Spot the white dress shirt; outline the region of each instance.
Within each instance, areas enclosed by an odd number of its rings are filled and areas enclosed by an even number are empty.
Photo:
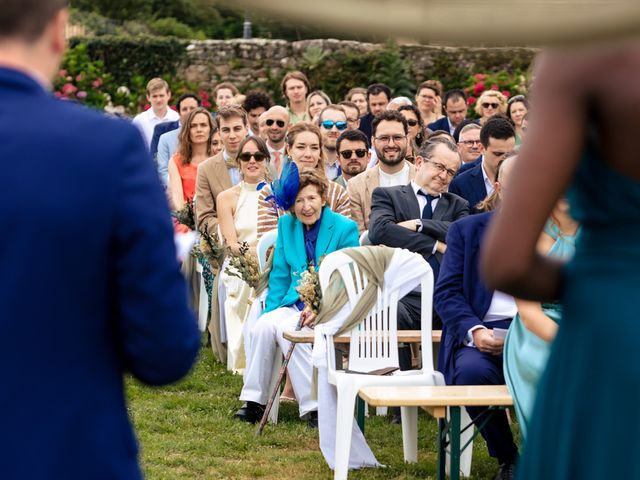
[[[151,107],[148,110],[140,113],[134,118],[132,123],[141,131],[147,147],[149,149],[151,143],[155,126],[161,123],[175,121],[179,120],[180,117],[178,113],[170,108],[167,108],[167,111],[164,117],[158,117]]]
[[[409,166],[405,161],[403,168],[398,172],[393,174],[389,174],[382,171],[382,169],[379,169],[379,187],[386,187],[403,185],[407,185],[409,182]]]

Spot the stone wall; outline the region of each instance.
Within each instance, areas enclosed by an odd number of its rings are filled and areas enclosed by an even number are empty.
[[[195,41],[188,47],[189,63],[181,72],[187,80],[196,82],[205,88],[211,88],[221,81],[230,81],[242,88],[276,82],[288,70],[300,68],[315,62],[322,68],[322,58],[336,53],[363,54],[385,47],[384,45],[327,39],[290,42],[279,40],[256,39],[250,40],[217,40]],[[496,71],[528,68],[537,50],[532,48],[495,48],[451,47],[416,45],[399,45],[401,57],[409,61],[416,83],[428,78],[449,78],[453,74]]]

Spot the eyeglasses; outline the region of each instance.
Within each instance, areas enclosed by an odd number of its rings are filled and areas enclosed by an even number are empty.
[[[275,123],[276,123],[278,127],[283,128],[284,128],[286,124],[285,121],[281,120],[279,120],[267,119],[265,122],[266,125],[270,127]]]
[[[469,147],[476,145],[481,145],[481,141],[479,140],[460,140],[459,143]]]
[[[408,126],[413,127],[415,127],[419,122],[417,120],[413,119],[406,119]]]
[[[386,144],[393,140],[394,143],[400,143],[406,140],[406,136],[404,135],[382,135],[374,138],[381,143]]]
[[[361,158],[362,158],[366,155],[367,151],[366,149],[358,149],[352,150],[348,149],[340,152],[340,155],[345,159],[349,159],[353,157],[351,156],[355,153],[356,157]]]
[[[334,121],[327,120],[322,122],[321,121],[321,126],[326,129],[329,130],[333,128],[334,125],[339,131],[345,130],[347,127],[347,122],[343,121],[334,122]]]
[[[497,109],[500,105],[499,103],[495,103],[483,102],[482,105],[483,108],[488,108]]]
[[[442,163],[436,162],[429,160],[425,160],[426,162],[431,163],[438,172],[439,173],[446,172],[449,177],[453,177],[456,175],[457,171],[458,170],[448,169]]]
[[[249,162],[252,158],[257,162],[261,162],[265,161],[267,157],[268,156],[261,152],[250,153],[252,152],[244,152],[240,154],[239,153],[238,157],[240,161],[245,162]]]

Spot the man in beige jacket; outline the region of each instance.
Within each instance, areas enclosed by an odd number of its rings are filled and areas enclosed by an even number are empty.
[[[376,166],[356,176],[348,181],[348,192],[350,200],[351,214],[352,219],[358,223],[359,234],[369,229],[369,217],[371,212],[372,196],[374,188],[402,185],[406,185],[413,179],[415,172],[414,166],[405,160],[408,140],[407,133],[408,126],[403,115],[395,111],[385,111],[374,118],[372,125],[372,144],[375,148],[378,160]]]
[[[208,159],[199,165],[196,182],[196,193],[195,200],[197,227],[199,231],[207,231],[212,235],[217,232],[218,222],[216,208],[216,198],[219,193],[239,183],[240,179],[239,170],[235,160],[240,144],[248,132],[248,121],[246,113],[240,106],[231,105],[220,108],[216,117],[219,127],[223,151]]]

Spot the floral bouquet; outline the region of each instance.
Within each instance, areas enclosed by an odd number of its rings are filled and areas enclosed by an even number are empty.
[[[187,200],[182,208],[178,210],[172,211],[172,215],[176,220],[179,223],[186,226],[191,230],[196,230],[195,214],[192,200]]]
[[[302,301],[316,316],[319,312],[321,304],[322,294],[319,279],[318,269],[314,265],[309,264],[308,268],[300,274],[300,281],[296,289]]]
[[[200,238],[199,247],[201,254],[206,258],[213,271],[221,267],[224,256],[224,249],[220,244],[216,236],[211,235],[206,227],[205,230],[200,232]]]
[[[231,253],[229,259],[229,263],[225,271],[228,275],[239,278],[248,284],[250,287],[255,289],[258,285],[262,277],[258,261],[256,254],[251,252],[248,242],[241,242],[238,255]]]

